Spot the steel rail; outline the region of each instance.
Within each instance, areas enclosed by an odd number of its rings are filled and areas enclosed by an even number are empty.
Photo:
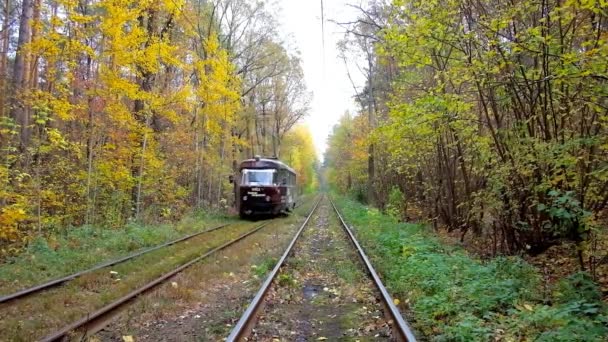
[[[80,331],[82,335],[79,340],[84,340],[103,328],[114,316],[113,313],[122,308],[129,302],[141,295],[151,290],[187,268],[217,252],[226,248],[234,244],[255,233],[272,222],[268,221],[247,232],[232,240],[210,250],[190,261],[163,275],[94,312],[88,314],[84,317],[76,321],[65,326],[59,330],[44,337],[40,341],[44,342],[59,341],[69,337],[71,332]]]
[[[360,244],[359,244],[350,228],[348,226],[332,200],[329,199],[343,227],[364,263],[369,274],[373,280],[374,284],[382,296],[382,299],[388,310],[389,315],[393,321],[393,330],[398,334],[397,338],[401,341],[415,342],[416,339],[411,329],[394,303],[392,297],[387,290],[371,263]]]
[[[177,239],[152,247],[142,250],[120,258],[99,264],[91,268],[81,271],[59,278],[28,288],[0,297],[0,304],[4,303],[39,292],[46,289],[57,286],[63,283],[74,279],[81,276],[98,270],[104,268],[125,262],[134,258],[153,251],[187,240],[205,233],[211,232],[225,227],[232,224],[223,224],[218,226],[187,235]]]
[[[285,261],[291,252],[297,240],[307,225],[323,197],[321,197],[315,204],[309,214],[296,233],[280,259],[266,279],[257,293],[229,335],[226,340],[228,342],[239,341],[245,337],[249,333],[257,313],[264,301],[264,298],[274,280],[278,274]]]

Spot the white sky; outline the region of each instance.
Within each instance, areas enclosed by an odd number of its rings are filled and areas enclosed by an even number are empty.
[[[319,158],[323,158],[327,137],[334,125],[347,109],[354,113],[356,106],[353,99],[354,91],[342,59],[338,57],[336,43],[345,36],[342,29],[328,20],[334,20],[340,22],[351,21],[358,15],[352,7],[347,6],[348,3],[360,3],[356,0],[324,0],[325,26],[325,51],[323,52],[321,21],[321,0],[277,0],[279,19],[283,31],[286,35],[288,42],[301,52],[302,64],[308,89],[313,92],[313,97],[310,114],[305,120],[312,132],[315,145],[317,149]],[[355,67],[349,67],[352,76],[358,88],[363,84],[363,77]]]

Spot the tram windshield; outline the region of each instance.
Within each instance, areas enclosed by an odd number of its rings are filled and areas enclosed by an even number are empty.
[[[242,180],[241,184],[246,185],[261,186],[274,185],[274,181],[276,170],[272,169],[243,169],[242,172]]]

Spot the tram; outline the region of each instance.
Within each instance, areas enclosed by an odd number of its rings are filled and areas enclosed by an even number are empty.
[[[275,158],[262,158],[256,155],[256,157],[242,161],[239,167],[239,175],[236,194],[237,194],[236,203],[239,213],[242,218],[257,214],[267,214],[276,215],[282,212],[289,212],[295,208],[297,191],[296,184],[297,173],[286,164]]]

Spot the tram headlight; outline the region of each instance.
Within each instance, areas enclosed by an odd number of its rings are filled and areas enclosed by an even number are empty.
[[[247,196],[245,196],[247,195],[243,196],[243,201],[246,201],[247,200]]]
[[[270,196],[266,196],[266,198],[265,198],[267,202],[270,202],[271,198]]]

